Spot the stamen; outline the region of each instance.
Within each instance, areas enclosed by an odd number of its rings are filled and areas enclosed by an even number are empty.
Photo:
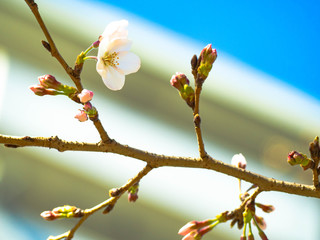
[[[102,59],[103,61],[106,66],[110,66],[115,67],[119,65],[118,59],[119,61],[118,53],[116,52],[111,53],[111,54],[107,52],[106,52],[104,57],[102,57]]]

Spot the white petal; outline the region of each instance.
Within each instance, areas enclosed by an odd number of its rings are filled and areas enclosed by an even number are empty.
[[[139,70],[141,63],[140,58],[132,52],[123,51],[118,53],[118,57],[119,57],[118,61],[119,65],[116,67],[122,72],[126,75],[132,73],[136,72]]]
[[[101,40],[99,45],[97,57],[99,59],[104,56],[105,52],[107,52],[107,51],[109,47],[109,45],[110,45],[108,40],[104,38],[104,39]]]
[[[101,75],[102,78],[106,76],[107,69],[105,65],[102,60],[98,58],[97,65],[96,63],[96,68],[97,72]]]
[[[115,39],[111,42],[110,42],[106,51],[110,53],[124,51],[129,51],[131,47],[132,41],[131,41],[127,39]]]
[[[114,21],[108,24],[101,36],[108,39],[110,41],[115,38],[127,38],[128,34],[128,30],[126,29],[128,25],[128,21],[126,20],[122,20],[118,21]]]
[[[105,75],[103,76],[100,74],[102,77],[104,84],[110,89],[115,91],[118,90],[122,89],[123,85],[124,87],[125,80],[125,76],[126,75],[122,74],[112,67],[108,67],[108,68]]]

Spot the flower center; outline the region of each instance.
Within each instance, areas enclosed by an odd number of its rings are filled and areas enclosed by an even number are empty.
[[[119,63],[117,60],[119,59],[118,54],[119,53],[114,52],[110,54],[111,53],[106,52],[104,56],[102,58],[103,61],[106,66],[110,66],[115,67],[120,64]]]

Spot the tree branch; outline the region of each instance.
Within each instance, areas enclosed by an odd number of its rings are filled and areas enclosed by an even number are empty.
[[[320,191],[311,185],[300,184],[273,179],[239,168],[215,159],[210,156],[207,156],[207,161],[204,161],[200,158],[176,157],[156,154],[123,145],[115,141],[95,143],[75,142],[66,141],[62,140],[57,137],[44,138],[42,137],[15,137],[0,135],[0,143],[8,147],[19,147],[28,146],[52,148],[56,149],[61,152],[66,151],[81,151],[104,152],[109,152],[133,158],[147,162],[152,167],[159,167],[166,166],[177,167],[200,168],[212,170],[249,182],[258,186],[261,191],[277,191],[296,195],[320,198]]]

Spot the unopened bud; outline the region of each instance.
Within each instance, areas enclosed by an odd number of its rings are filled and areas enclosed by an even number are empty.
[[[98,40],[96,41],[91,45],[95,48],[98,48],[100,44],[100,41]]]
[[[184,236],[193,231],[194,230],[198,230],[210,225],[211,224],[217,220],[215,219],[206,219],[208,220],[198,221],[191,221],[189,222],[185,225],[179,230],[178,234]]]
[[[80,99],[80,102],[85,103],[91,101],[93,97],[94,93],[92,91],[85,89],[84,88],[80,94],[78,94],[78,98]]]
[[[201,52],[199,58],[200,63],[198,69],[197,68],[198,74],[198,76],[199,80],[203,82],[208,76],[212,68],[212,66],[217,57],[217,53],[216,49],[212,49],[212,45],[210,44],[208,44]]]
[[[255,205],[263,210],[264,212],[269,213],[275,210],[274,206],[272,205],[266,205],[258,203],[255,203]]]
[[[45,75],[38,77],[38,80],[41,86],[43,86],[43,87],[48,89],[49,88],[57,90],[61,90],[61,85],[62,85],[59,81],[58,82],[54,76],[50,75],[46,74],[48,75]]]
[[[288,155],[288,156],[287,160],[289,164],[293,166],[296,165],[300,164],[303,169],[305,170],[309,168],[313,168],[314,166],[314,162],[310,159],[304,154],[300,153],[296,151],[291,151]]]
[[[192,87],[188,85],[191,84],[185,74],[177,72],[175,75],[173,75],[170,81],[171,85],[176,88],[179,92],[180,96],[185,100],[188,105],[192,108],[194,107],[194,91]]]
[[[49,221],[58,219],[63,218],[67,218],[82,217],[84,214],[82,210],[74,206],[64,205],[66,206],[58,207],[55,208],[51,211],[45,211],[40,214],[42,218]]]
[[[139,182],[135,183],[128,191],[128,201],[130,202],[134,202],[138,199],[139,183]]]
[[[30,86],[29,89],[34,92],[34,94],[39,96],[50,95],[57,95],[60,93],[54,90],[47,89],[44,87],[40,85],[32,85],[34,86]]]
[[[182,91],[184,86],[185,85],[189,85],[190,82],[189,81],[185,74],[177,72],[175,75],[173,75],[170,81],[170,84],[174,87],[180,91]]]

